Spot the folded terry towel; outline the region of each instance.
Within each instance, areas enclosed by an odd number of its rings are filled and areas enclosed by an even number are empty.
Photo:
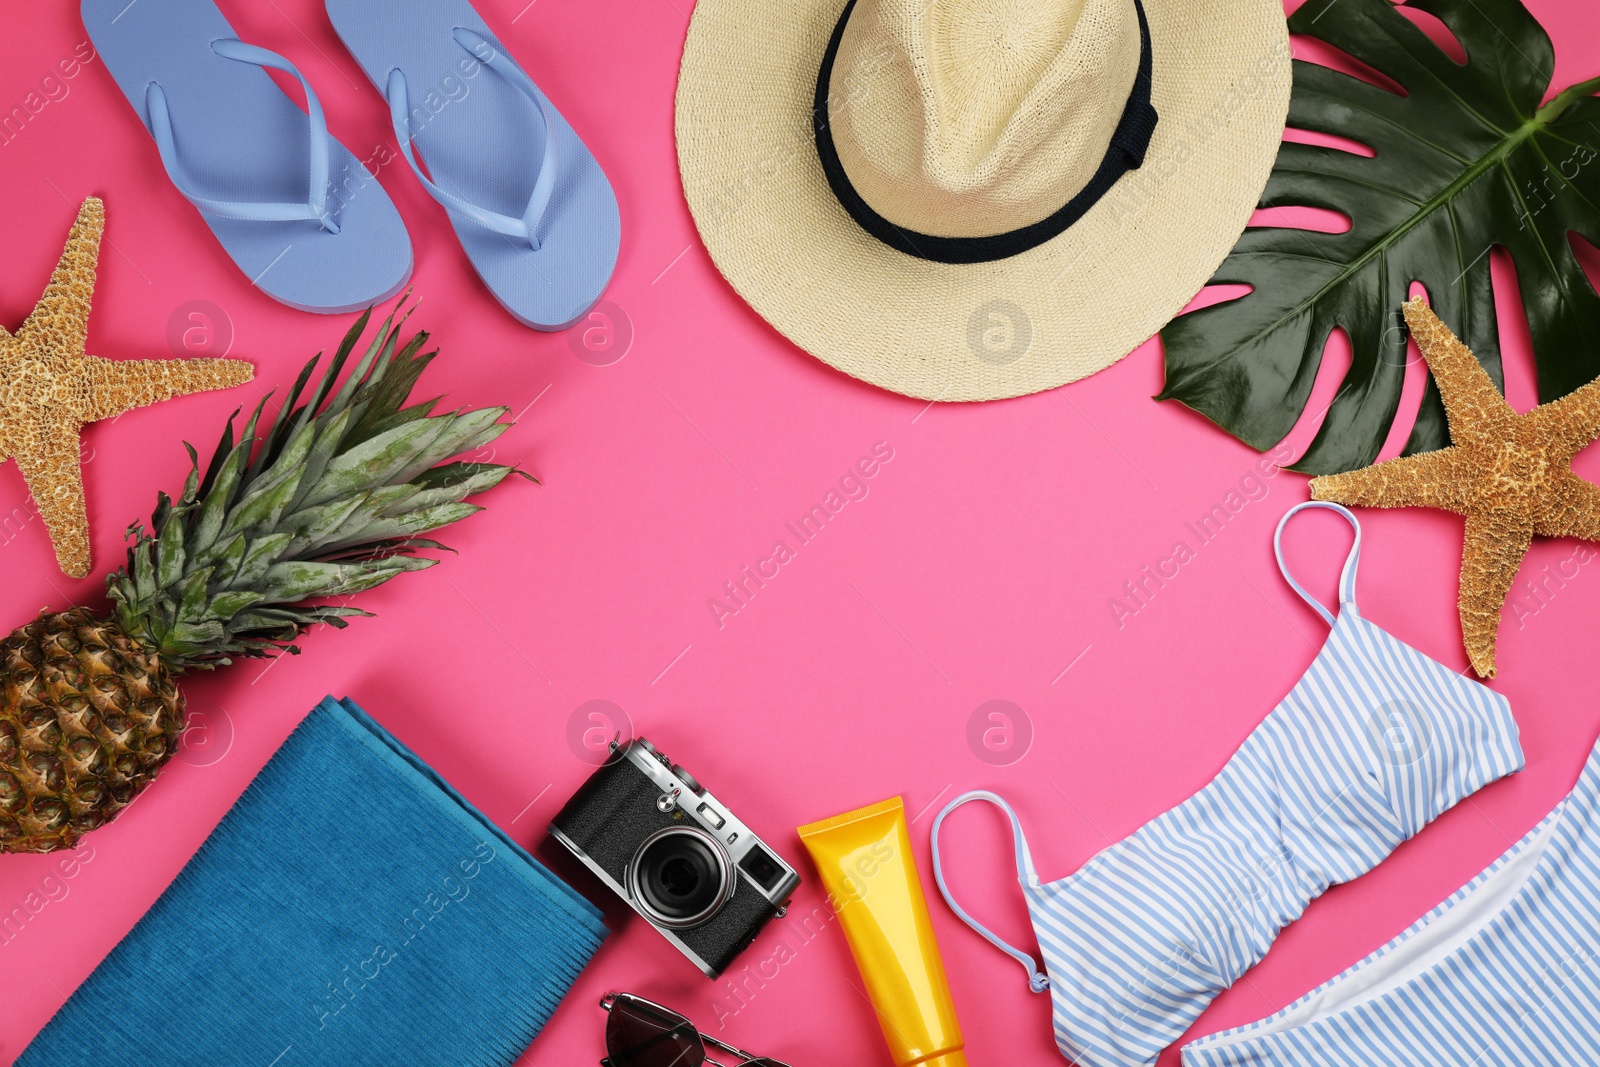
[[[503,1067],[519,1058],[606,936],[598,912],[497,828],[354,703],[327,698],[297,728],[159,900],[69,1000],[17,1061],[18,1067],[189,1067],[283,1067],[392,1064]]]

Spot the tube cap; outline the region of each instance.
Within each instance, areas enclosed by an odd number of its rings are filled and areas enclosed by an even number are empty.
[[[930,1058],[918,1061],[909,1067],[969,1067],[964,1051],[960,1050],[955,1050],[936,1055]]]

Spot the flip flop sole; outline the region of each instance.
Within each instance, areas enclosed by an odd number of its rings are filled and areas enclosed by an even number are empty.
[[[415,148],[436,183],[478,207],[519,218],[529,202],[545,151],[543,127],[534,103],[455,40],[451,33],[460,27],[499,41],[468,0],[327,0],[327,10],[337,32],[381,94],[385,94],[391,72],[399,68],[408,86]],[[613,274],[620,244],[620,218],[615,194],[594,156],[553,106],[549,110],[556,147],[554,188],[538,232],[542,244],[537,251],[452,211],[448,212],[460,243],[487,287],[514,318],[537,330],[561,330],[580,320],[597,301]]]
[[[178,154],[189,180],[201,196],[236,202],[302,202],[308,200],[311,163],[309,118],[260,67],[217,56],[211,43],[238,36],[211,0],[82,0],[82,18],[95,47],[147,130],[152,129],[146,94],[152,81],[160,85],[167,98]],[[358,310],[392,297],[404,287],[412,271],[412,246],[400,215],[379,183],[345,147],[330,138],[328,207],[341,229],[334,235],[315,221],[265,222],[224,218],[201,212],[216,238],[254,285],[286,305],[309,312],[336,313]]]

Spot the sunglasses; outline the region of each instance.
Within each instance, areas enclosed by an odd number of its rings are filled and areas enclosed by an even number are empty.
[[[707,1064],[717,1067],[788,1067],[775,1059],[753,1056],[721,1041],[701,1034],[687,1018],[657,1004],[629,994],[608,993],[600,1003],[608,1013],[605,1035],[607,1058],[601,1061],[601,1067],[702,1067]],[[727,1065],[709,1058],[707,1046],[738,1058]]]

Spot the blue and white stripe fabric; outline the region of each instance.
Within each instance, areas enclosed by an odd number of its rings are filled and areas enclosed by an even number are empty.
[[[1314,502],[1296,506],[1279,522],[1275,547],[1289,518],[1307,508],[1322,507],[1346,517],[1357,533],[1343,571],[1337,619],[1284,572],[1286,580],[1331,623],[1331,634],[1305,674],[1206,787],[1062,880],[1039,882],[1017,817],[1001,798],[983,791],[961,795],[942,811],[933,829],[935,870],[941,892],[959,916],[1026,967],[1033,991],[1051,991],[1055,1037],[1064,1056],[1083,1067],[1147,1067],[1190,1026],[1215,997],[1263,957],[1278,933],[1328,887],[1364,874],[1437,816],[1473,791],[1523,766],[1516,725],[1505,699],[1406,645],[1360,615],[1354,599],[1361,530],[1353,514],[1336,505]],[[1048,978],[1036,973],[1031,957],[1003,943],[956,904],[945,885],[938,846],[940,827],[952,810],[975,799],[999,804],[1013,821],[1019,875]]]
[[[1492,865],[1392,942],[1269,1019],[1193,1041],[1183,1051],[1185,1067],[1302,1067],[1309,1064],[1338,1064],[1342,1067],[1468,1067],[1570,1067],[1600,1063],[1600,826],[1596,823],[1600,792],[1600,749],[1592,752],[1574,790],[1539,824]]]

